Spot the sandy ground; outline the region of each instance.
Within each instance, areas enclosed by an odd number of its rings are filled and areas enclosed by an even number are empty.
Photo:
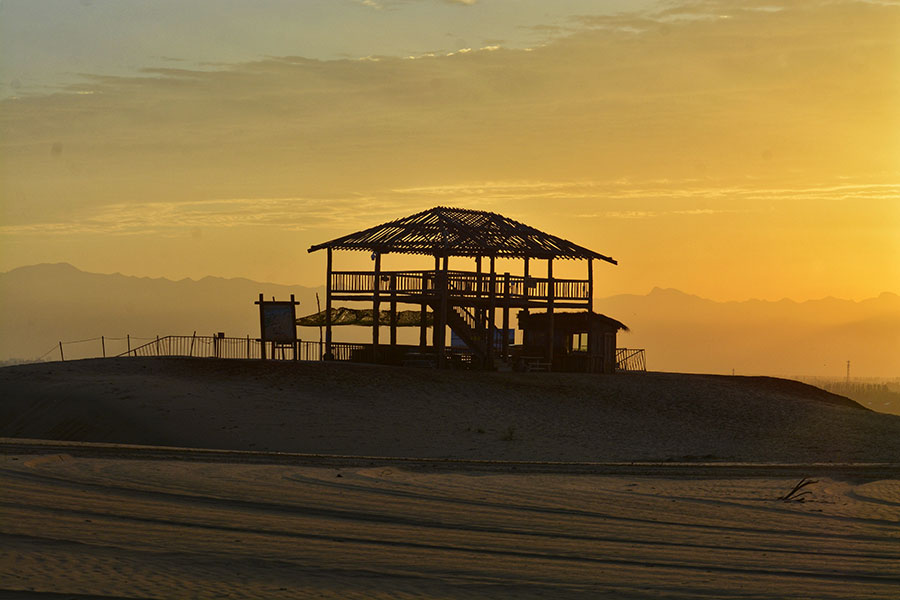
[[[652,373],[621,377],[440,372],[344,365],[264,364],[240,361],[125,359],[0,368],[0,443],[0,598],[747,598],[900,598],[900,417],[870,412],[841,397],[785,380]],[[802,503],[778,501],[803,475],[815,479]],[[420,457],[413,460],[332,456]],[[27,442],[24,437],[77,441]]]
[[[759,477],[723,480],[552,474],[485,474],[413,471],[386,466],[330,468],[300,466],[88,458],[55,455],[0,455],[0,578],[3,597],[50,598],[896,598],[900,589],[900,480],[853,483],[824,478],[812,485],[806,503],[776,501],[796,480]]]
[[[846,399],[800,383],[777,379],[653,373],[613,376],[554,374],[476,373],[376,367],[347,364],[263,364],[259,361],[218,361],[206,359],[132,359],[128,358],[17,366],[0,369],[0,436],[226,449],[389,456],[440,457],[499,460],[603,461],[615,460],[732,460],[798,462],[837,461],[895,462],[900,459],[900,417],[871,412]]]

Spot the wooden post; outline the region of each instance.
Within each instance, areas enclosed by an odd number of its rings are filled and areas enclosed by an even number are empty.
[[[246,358],[249,359],[250,357],[250,337],[248,333],[246,341]]]
[[[160,356],[160,339],[158,335],[156,337],[156,346],[157,356]]]
[[[510,325],[509,321],[510,317],[510,274],[507,272],[504,273],[504,297],[502,319],[502,339],[501,343],[502,347],[502,356],[504,360],[508,360],[509,356],[509,349],[508,330]]]
[[[433,293],[435,301],[433,305],[432,343],[433,349],[437,352],[440,334],[438,330],[440,306],[441,283],[440,268],[440,257],[435,254],[434,275],[432,282]]]
[[[529,296],[529,279],[530,275],[529,266],[529,257],[526,256],[524,259],[524,270],[523,274],[524,280],[524,287],[523,294],[525,306],[523,310],[525,315],[529,314],[528,302]]]
[[[397,302],[396,277],[393,273],[390,276],[390,345],[393,347],[397,345]]]
[[[127,351],[130,356],[131,349],[130,342],[130,334],[126,334],[127,346]]]
[[[420,349],[423,350],[427,347],[427,305],[424,301],[421,305],[420,316],[420,334],[419,341]]]
[[[476,317],[476,329],[480,334],[483,333],[485,312],[483,308],[480,304],[480,300],[482,296],[483,283],[482,266],[482,258],[480,255],[476,257],[476,283],[477,287],[476,296],[477,302],[474,310]]]
[[[63,344],[60,340],[59,343],[60,357],[61,361],[64,361],[63,346]]]
[[[547,358],[550,365],[549,370],[553,371],[554,347],[554,306],[555,288],[553,276],[553,259],[551,256],[548,260],[548,281],[547,304],[548,308],[547,312],[548,318],[548,354]]]
[[[489,306],[487,318],[486,355],[489,368],[493,368],[493,360],[495,352],[494,345],[494,341],[496,313],[496,283],[495,258],[492,254],[490,258],[489,291]]]
[[[190,348],[189,352],[189,356],[192,356],[194,344],[196,336],[196,330],[192,333]],[[260,294],[260,299],[262,299],[262,294]],[[263,351],[263,359],[264,357],[264,349]]]
[[[593,259],[588,257],[588,300],[587,304],[588,308],[588,347],[587,349],[589,357],[590,365],[594,365],[594,355],[597,345],[597,340],[594,339],[594,330],[592,317],[593,313]]]
[[[331,319],[332,308],[332,249],[327,247],[326,276],[326,293],[325,334],[325,353],[324,358],[327,360],[333,360],[332,347],[332,317]]]
[[[446,335],[446,330],[449,295],[449,285],[448,276],[449,258],[446,254],[442,259],[441,280],[441,289],[439,323],[437,326],[439,330],[439,347],[437,348],[438,356],[438,367],[442,368],[445,363]]]
[[[589,257],[588,262],[588,297],[587,304],[589,313],[593,313],[593,292],[594,294],[593,286],[593,259]]]
[[[266,360],[267,356],[265,332],[265,324],[263,314],[264,295],[260,292],[258,300],[258,303],[260,307],[260,330],[261,338],[260,336],[261,360]],[[192,337],[191,348],[191,354],[193,349],[194,341]],[[272,358],[275,359],[274,350],[273,348]]]
[[[373,324],[372,361],[377,363],[378,359],[378,354],[380,319],[380,289],[381,267],[381,253],[376,251],[375,256],[374,278],[373,301]]]
[[[101,336],[101,343],[102,351],[102,355],[105,359],[106,356],[105,347],[105,337],[103,336]]]

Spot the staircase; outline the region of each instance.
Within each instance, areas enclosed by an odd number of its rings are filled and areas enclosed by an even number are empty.
[[[478,329],[476,315],[466,307],[458,306],[449,306],[447,314],[447,324],[466,345],[475,357],[483,363],[487,359],[488,347],[485,338],[486,329]],[[430,306],[436,313],[441,309],[438,301]]]

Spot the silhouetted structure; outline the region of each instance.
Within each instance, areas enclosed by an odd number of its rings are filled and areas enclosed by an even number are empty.
[[[593,260],[618,264],[611,258],[495,213],[446,207],[435,208],[309,247],[308,252],[326,250],[325,356],[334,357],[332,338],[332,303],[337,302],[365,302],[371,305],[373,314],[380,314],[381,303],[390,303],[390,344],[381,344],[378,325],[373,322],[372,343],[365,353],[359,352],[353,359],[377,362],[398,362],[402,356],[412,356],[416,362],[429,358],[438,366],[444,366],[449,360],[470,362],[477,367],[494,368],[496,359],[511,360],[511,353],[507,337],[503,336],[498,348],[487,342],[497,334],[496,312],[500,309],[503,331],[508,330],[511,309],[520,309],[525,316],[532,310],[544,311],[541,329],[547,333],[543,351],[533,345],[528,348],[550,368],[556,368],[555,356],[559,350],[556,322],[558,318],[569,320],[559,309],[579,309],[592,326],[608,321],[592,319]],[[419,346],[398,347],[396,337],[398,304],[417,305],[420,315]],[[382,256],[391,253],[428,255],[434,257],[434,269],[421,271],[382,271]],[[373,271],[338,271],[333,268],[334,250],[352,250],[370,252],[374,262]],[[587,279],[560,279],[553,276],[554,261],[560,259],[584,260],[587,264]],[[449,354],[445,337],[447,325],[465,342],[469,351],[466,356]],[[522,275],[495,272],[496,258],[522,259]],[[468,257],[474,261],[475,271],[449,270],[449,257]],[[540,278],[529,275],[533,260],[547,260],[547,278]],[[434,325],[431,345],[427,340],[428,310],[433,312]],[[591,361],[585,361],[585,371],[605,370],[591,368]]]
[[[590,312],[569,312],[556,314],[551,323],[550,314],[520,312],[518,316],[519,328],[523,330],[523,341],[521,351],[517,359],[524,368],[543,367],[542,352],[549,344],[552,336],[553,358],[545,366],[555,371],[572,372],[614,373],[617,365],[616,346],[616,335],[619,330],[629,330],[624,324],[607,316]]]

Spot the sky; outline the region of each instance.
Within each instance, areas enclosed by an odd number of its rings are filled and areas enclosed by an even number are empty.
[[[764,1],[386,0],[258,1],[2,0],[0,4],[0,271],[34,263],[69,262],[83,270],[177,279],[210,275],[307,286],[324,283],[324,253],[306,253],[308,246],[437,205],[495,211],[619,260],[595,267],[596,294],[646,293],[654,287],[674,288],[716,300],[845,298],[858,300],[900,290],[900,1]],[[366,268],[368,256],[339,252],[335,268]],[[553,268],[561,276],[584,277],[584,265],[571,262]],[[415,268],[419,261],[388,255],[382,268]]]

